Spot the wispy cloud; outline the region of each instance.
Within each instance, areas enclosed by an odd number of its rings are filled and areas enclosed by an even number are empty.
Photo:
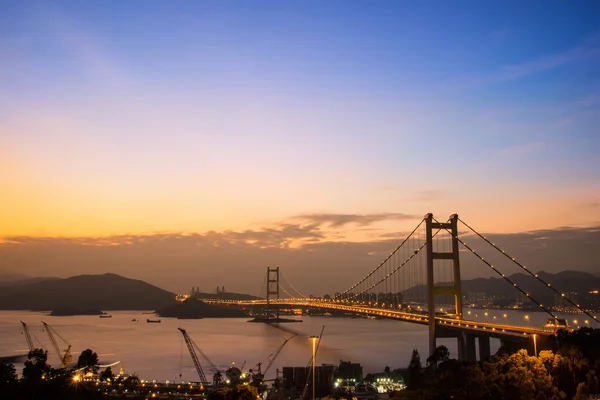
[[[419,218],[419,216],[411,214],[395,213],[381,213],[377,214],[308,214],[295,216],[294,219],[310,223],[332,227],[341,227],[350,224],[355,224],[361,226],[366,226],[378,222],[388,220],[410,220]]]
[[[408,197],[407,200],[416,202],[431,201],[437,199],[445,193],[441,190],[421,190],[416,192],[415,193],[415,194],[411,196]]]
[[[511,157],[526,157],[539,152],[546,148],[547,144],[544,142],[537,141],[537,142],[522,143],[506,147],[499,150],[496,153],[497,156],[502,158]]]
[[[488,83],[492,83],[506,81],[534,74],[543,71],[553,69],[572,62],[584,60],[600,55],[600,33],[595,33],[587,38],[580,44],[563,52],[555,54],[543,56],[539,58],[521,63],[501,66],[500,70],[485,79]]]

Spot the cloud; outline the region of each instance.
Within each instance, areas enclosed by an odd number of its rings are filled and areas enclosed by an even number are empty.
[[[407,200],[412,201],[418,202],[431,201],[438,199],[444,192],[441,190],[421,190],[416,192],[413,196],[407,198]]]
[[[490,82],[500,82],[510,80],[537,73],[546,70],[553,69],[572,62],[583,60],[600,55],[600,33],[595,33],[587,38],[583,43],[564,52],[551,55],[544,56],[537,59],[524,62],[519,64],[503,65],[499,71],[488,78]]]
[[[126,235],[92,238],[29,237],[25,236],[5,238],[0,244],[0,271],[15,271],[32,276],[67,276],[111,272],[146,281],[172,291],[188,291],[192,284],[208,291],[219,285],[225,285],[228,290],[256,294],[260,289],[266,265],[278,265],[284,268],[286,279],[305,294],[333,293],[346,289],[372,270],[402,242],[407,233],[374,235],[361,242],[325,239],[318,225],[283,223],[252,230],[197,233],[158,233],[146,235]],[[600,263],[600,226],[583,228],[562,228],[510,234],[485,234],[489,239],[533,271],[556,272],[569,269],[596,272]],[[505,274],[522,271],[484,242],[473,235],[462,235],[466,242]],[[469,252],[461,252],[462,278],[485,277],[492,276],[490,269]],[[300,241],[300,246],[289,245]]]
[[[535,142],[523,143],[503,148],[497,151],[496,155],[503,158],[508,157],[526,157],[539,152],[546,148],[547,144],[543,142]]]
[[[367,226],[377,222],[388,220],[411,220],[420,218],[421,216],[411,214],[395,213],[379,213],[377,214],[306,214],[293,217],[295,219],[314,224],[327,226],[330,227],[341,227],[350,224],[355,224],[361,226]]]
[[[558,53],[541,56],[537,58],[524,61],[520,63],[502,65],[495,71],[486,74],[475,76],[468,76],[460,77],[447,83],[451,86],[483,86],[512,80],[535,74],[540,72],[557,68],[571,63],[589,60],[600,55],[600,33],[594,33],[588,37],[579,44],[562,52]]]

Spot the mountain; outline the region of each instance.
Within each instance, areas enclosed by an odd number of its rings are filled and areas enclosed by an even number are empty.
[[[590,301],[585,296],[591,291],[600,289],[600,277],[586,272],[576,271],[565,271],[554,274],[540,271],[537,276],[560,292],[578,293],[581,304]],[[499,298],[516,299],[520,296],[520,292],[504,279],[492,277],[493,278],[479,278],[467,280],[463,279],[461,285],[463,296],[472,293],[484,293],[488,296]],[[530,275],[523,273],[517,273],[506,277],[540,303],[551,305],[555,303],[556,294],[546,286]],[[427,292],[426,285],[419,285],[402,292],[405,298],[423,298]],[[445,301],[452,302],[450,298]]]
[[[0,275],[0,284],[6,283],[10,283],[23,280],[32,278],[33,277],[24,274],[9,272],[1,272]]]
[[[101,275],[81,275],[63,279],[50,279],[20,285],[4,286],[0,292],[0,309],[9,310],[49,310],[73,307],[80,309],[120,310],[154,310],[175,303],[175,294],[169,292],[140,280],[129,279],[115,274],[108,273]]]
[[[587,293],[592,290],[596,290],[600,289],[600,278],[589,273],[577,271],[564,271],[556,274],[548,273],[542,271],[538,273],[538,277],[560,292],[564,292]],[[498,296],[513,297],[517,297],[518,291],[502,278],[479,278],[478,279],[466,280],[462,282],[462,289],[463,293],[474,292],[480,292]],[[530,293],[532,297],[541,302],[551,304],[554,302],[555,293],[529,274],[518,273],[509,276],[508,278],[524,291]]]
[[[51,277],[27,277],[29,278],[20,279],[12,281],[9,280],[5,281],[0,281],[0,287],[9,286],[20,286],[39,282],[51,280],[56,280],[61,278]]]

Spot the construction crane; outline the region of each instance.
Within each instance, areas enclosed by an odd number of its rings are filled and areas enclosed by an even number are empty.
[[[67,363],[72,362],[72,355],[70,354],[71,346],[64,338],[49,325],[43,321],[41,321],[47,334],[52,345],[61,363],[61,368],[66,368]],[[56,340],[54,336],[55,335],[57,336],[68,346],[63,355]]]
[[[269,360],[267,366],[263,373],[261,370],[262,363],[260,361],[257,365],[258,369],[256,372],[250,370],[250,372],[253,372],[253,384],[259,386],[263,385],[264,378],[271,367],[280,354],[286,344],[292,339],[298,335],[294,333],[294,335],[284,340],[284,342],[278,347],[276,351],[269,356]]]
[[[181,328],[177,329],[182,333],[183,337],[188,349],[197,372],[200,380],[200,383],[204,384],[208,384],[208,382],[205,375],[197,355],[196,349],[202,354],[203,354],[199,348],[191,338],[190,338],[185,329]]]
[[[40,347],[43,351],[43,346],[41,345],[41,341],[31,332],[30,331],[26,323],[22,321],[20,321],[23,327],[23,331],[22,333],[25,337],[28,345],[29,351],[33,351],[36,348],[32,339],[32,334],[36,341],[40,343]]]

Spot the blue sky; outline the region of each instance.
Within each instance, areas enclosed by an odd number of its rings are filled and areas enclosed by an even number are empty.
[[[244,229],[255,224],[285,220],[299,214],[339,212],[361,214],[396,212],[422,214],[429,210],[443,214],[461,210],[479,220],[488,230],[504,232],[600,223],[600,157],[600,4],[596,2],[512,2],[304,1],[300,2],[6,1],[0,5],[0,160],[9,205],[0,214],[4,235],[102,235],[128,232]]]

